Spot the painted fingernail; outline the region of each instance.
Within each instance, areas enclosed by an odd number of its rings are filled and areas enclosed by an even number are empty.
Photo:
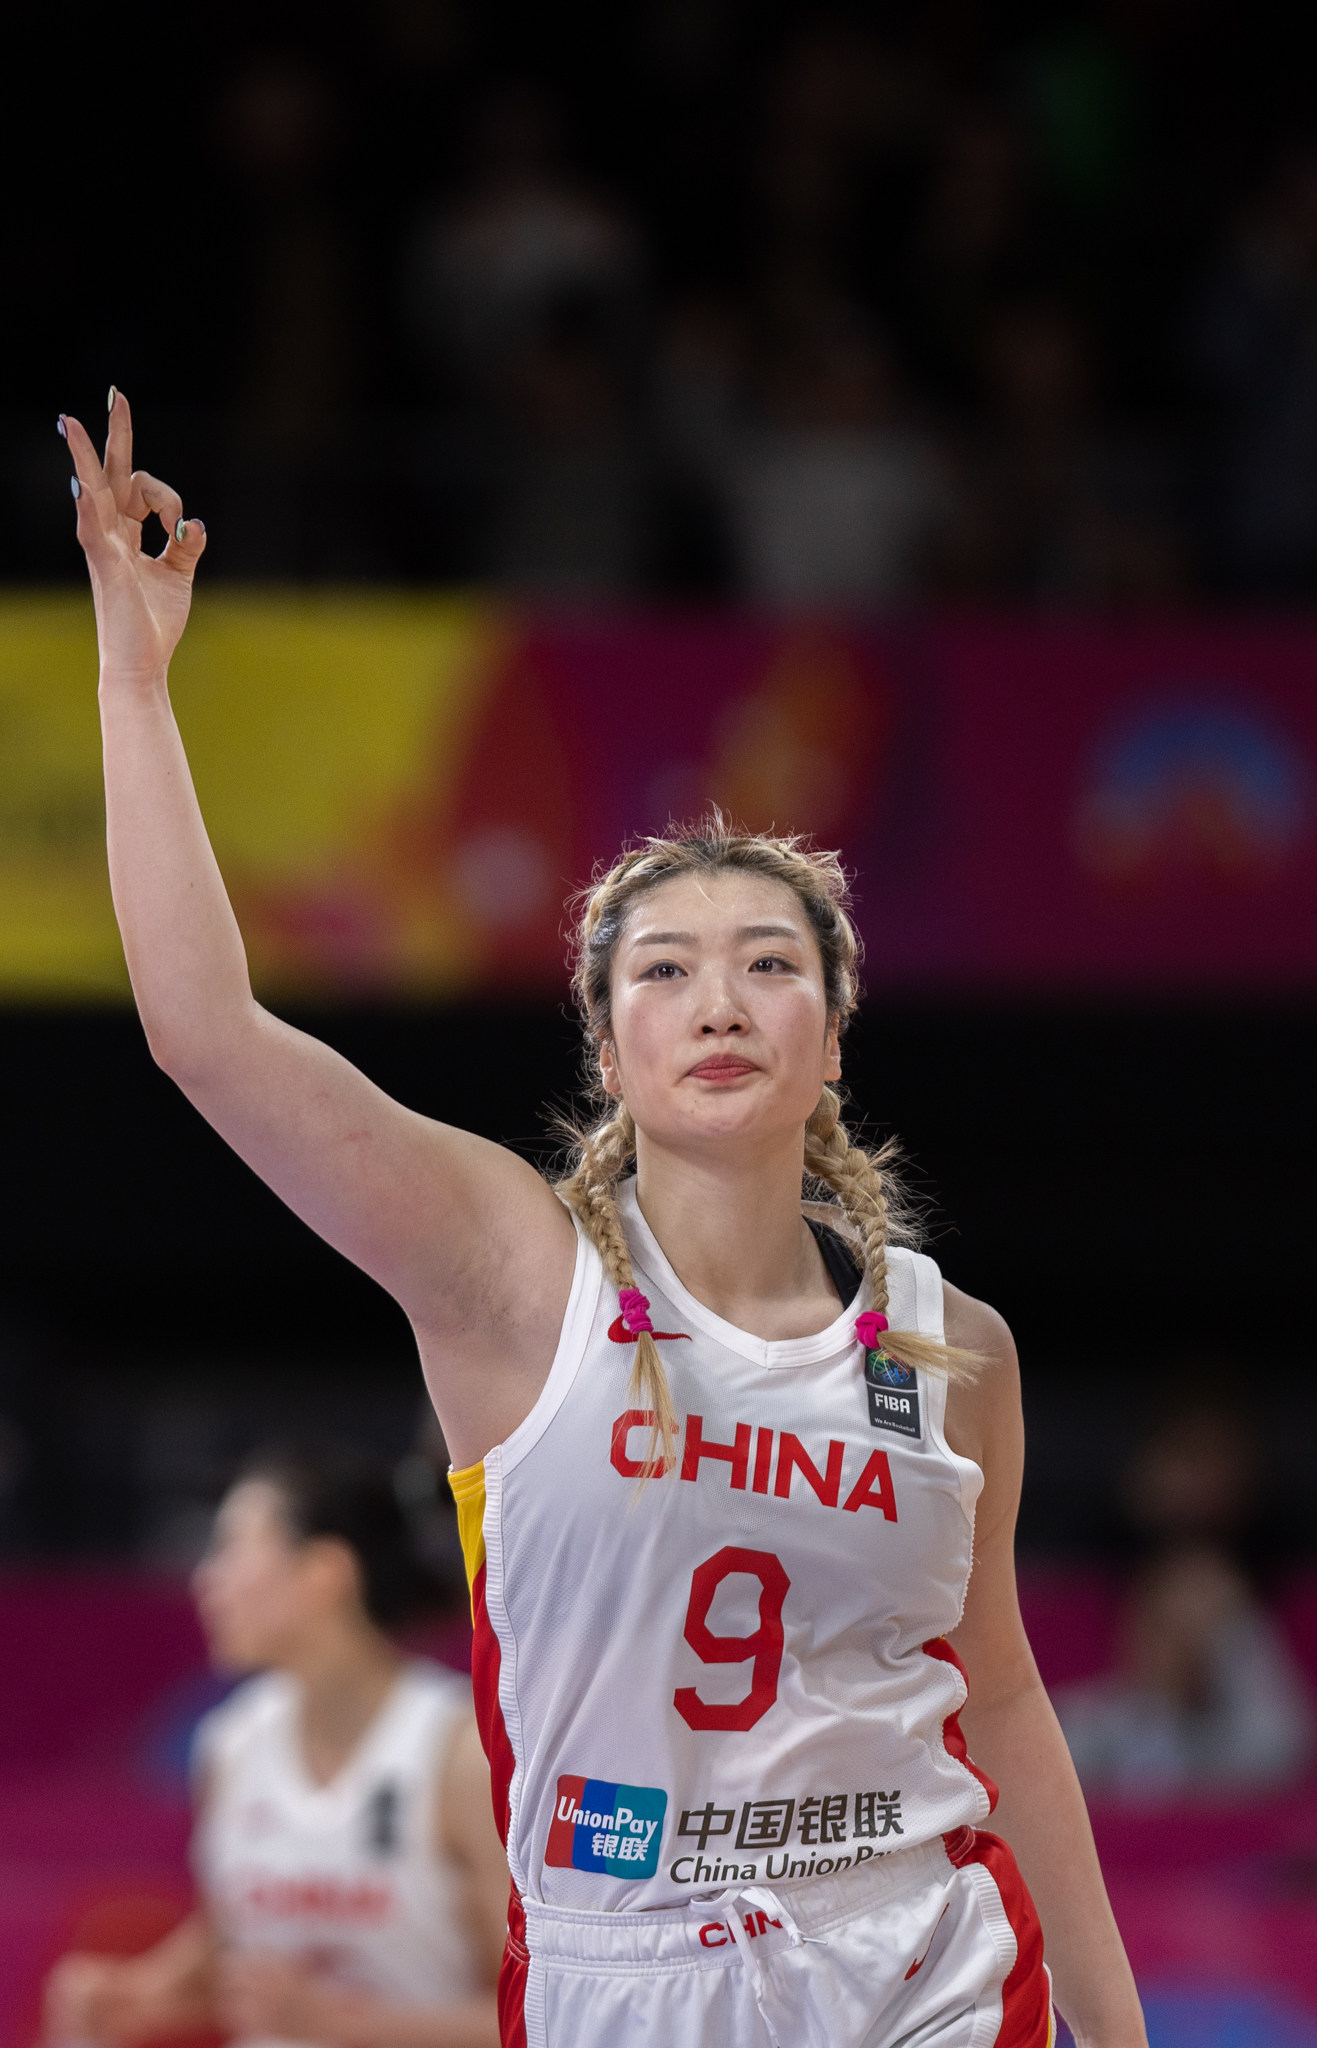
[[[194,525],[204,534],[206,530],[204,521],[194,515],[190,523]]]
[[[174,537],[177,543],[184,543],[187,532],[187,521],[180,517],[175,526]]]
[[[109,389],[107,405],[107,411],[112,413],[117,396],[117,388],[112,384]]]
[[[62,414],[57,417],[57,431],[61,437],[67,439],[67,431],[65,422],[65,418]]]
[[[79,499],[81,495],[81,486],[78,478],[75,476],[70,479],[71,494],[75,500]]]

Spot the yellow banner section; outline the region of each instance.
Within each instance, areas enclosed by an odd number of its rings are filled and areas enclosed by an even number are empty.
[[[460,898],[420,885],[401,903],[391,838],[413,815],[443,813],[507,639],[495,610],[474,601],[388,594],[300,595],[201,592],[173,669],[172,695],[215,850],[241,917],[258,989],[307,994],[387,986],[439,994],[464,985],[474,970],[471,927]],[[128,985],[108,888],[96,696],[96,645],[89,596],[72,592],[0,597],[0,998],[89,999],[127,996]]]

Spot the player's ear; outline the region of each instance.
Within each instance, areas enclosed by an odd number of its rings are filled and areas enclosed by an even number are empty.
[[[356,1553],[348,1542],[334,1536],[319,1536],[310,1540],[304,1548],[312,1582],[327,1607],[335,1608],[355,1604],[364,1605],[364,1589],[362,1568]]]
[[[601,1084],[605,1092],[611,1097],[619,1097],[622,1092],[621,1082],[613,1042],[607,1037],[601,1035],[598,1041],[599,1070]]]
[[[829,1083],[836,1083],[841,1077],[840,1030],[839,1019],[835,1014],[829,1021],[825,1037],[824,1058],[824,1080]]]

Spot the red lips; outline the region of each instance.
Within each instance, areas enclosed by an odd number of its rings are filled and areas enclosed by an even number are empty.
[[[733,1055],[720,1055],[706,1059],[689,1070],[690,1077],[703,1078],[712,1080],[736,1078],[758,1070],[754,1062]]]

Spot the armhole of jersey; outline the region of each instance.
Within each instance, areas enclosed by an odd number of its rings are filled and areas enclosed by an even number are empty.
[[[506,1475],[529,1453],[549,1426],[565,1398],[580,1367],[594,1321],[603,1277],[603,1263],[597,1250],[585,1233],[578,1217],[572,1216],[578,1239],[573,1279],[556,1351],[547,1379],[531,1411],[499,1448],[500,1471]]]
[[[945,1433],[945,1420],[948,1382],[944,1373],[921,1369],[919,1377],[924,1390],[925,1406],[929,1436],[957,1475],[962,1509],[972,1530],[976,1504],[982,1489],[984,1475],[977,1463],[956,1453],[948,1443]],[[915,1277],[917,1327],[920,1333],[942,1340],[946,1336],[942,1274],[935,1261],[924,1253],[908,1251]]]
[[[603,1273],[602,1260],[582,1229],[579,1219],[572,1215],[578,1242],[572,1283],[555,1354],[547,1378],[530,1412],[502,1443],[493,1447],[483,1460],[464,1468],[449,1468],[449,1483],[458,1508],[459,1536],[470,1584],[484,1558],[483,1529],[488,1479],[494,1459],[504,1473],[521,1461],[544,1433],[563,1402],[582,1361],[593,1322]]]

